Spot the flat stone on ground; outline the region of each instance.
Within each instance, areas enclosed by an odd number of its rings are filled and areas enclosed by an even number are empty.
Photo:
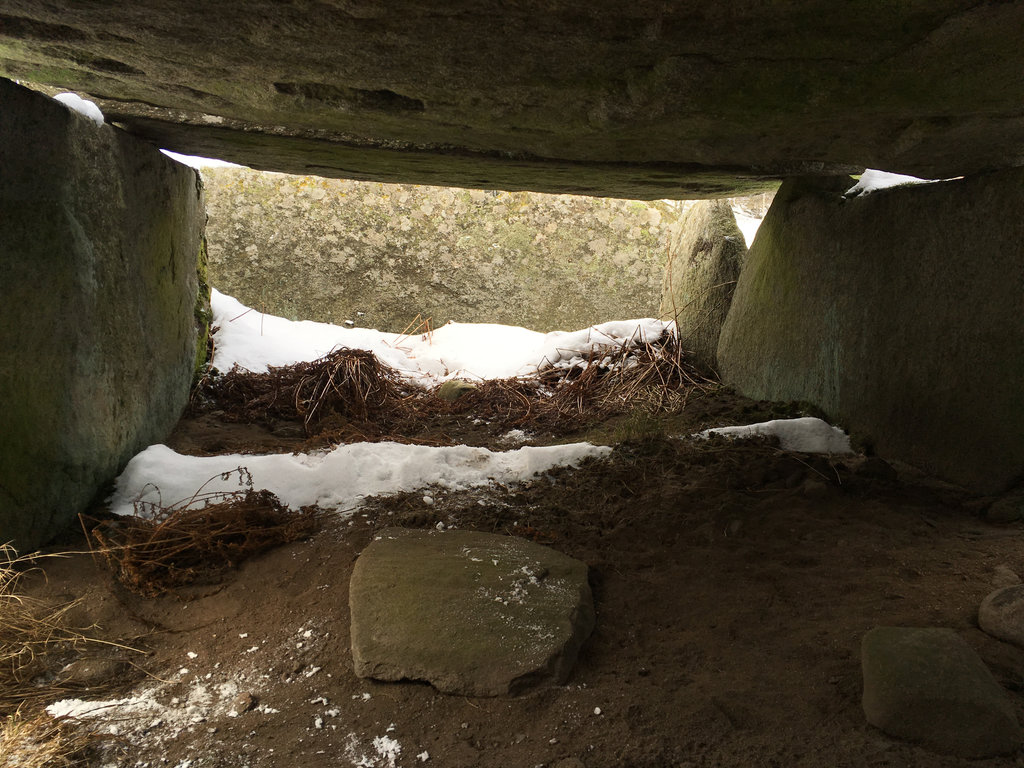
[[[1024,585],[1016,584],[997,589],[988,595],[980,604],[978,619],[980,628],[990,636],[1024,648]]]
[[[357,676],[389,681],[424,680],[446,693],[477,696],[513,695],[533,686],[564,683],[594,623],[594,608],[585,564],[549,548],[519,538],[466,531],[424,531],[393,528],[385,530],[361,554],[354,567],[350,585],[351,633],[354,668]]]
[[[892,736],[918,743],[937,752],[953,754],[969,758],[982,758],[1011,753],[1021,746],[1022,734],[1010,700],[973,649],[952,630],[943,628],[878,627],[868,632],[862,640],[863,708],[868,722]]]

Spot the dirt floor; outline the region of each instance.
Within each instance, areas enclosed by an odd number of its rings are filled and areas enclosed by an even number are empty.
[[[45,562],[46,578],[34,577],[32,592],[56,599],[83,599],[71,618],[133,649],[88,645],[68,684],[79,698],[137,697],[116,710],[135,713],[117,722],[99,721],[119,734],[95,765],[184,768],[321,766],[534,768],[650,768],[722,766],[946,767],[1024,765],[1020,755],[980,762],[942,756],[890,738],[866,724],[861,708],[860,641],[866,631],[880,625],[951,626],[976,649],[1024,715],[1024,652],[986,636],[976,627],[977,606],[1009,569],[1024,573],[1024,526],[986,523],[983,500],[878,458],[827,458],[786,453],[766,442],[691,441],[670,438],[704,427],[794,414],[796,407],[754,403],[721,391],[695,396],[677,413],[661,417],[635,413],[581,426],[579,434],[535,432],[526,443],[586,438],[618,443],[611,459],[547,473],[527,485],[457,492],[436,489],[372,500],[351,519],[329,518],[322,532],[248,560],[219,581],[148,599],[126,591],[87,554]],[[377,530],[387,526],[434,527],[438,525],[531,537],[589,564],[598,620],[567,685],[512,698],[478,699],[441,695],[424,683],[376,683],[354,677],[349,650],[348,580],[354,561]],[[176,450],[199,454],[308,448],[301,425],[281,420],[245,424],[209,408],[184,420],[170,441]],[[507,425],[477,420],[471,413],[439,416],[420,437],[508,448]],[[84,539],[71,533],[59,546],[84,548]]]

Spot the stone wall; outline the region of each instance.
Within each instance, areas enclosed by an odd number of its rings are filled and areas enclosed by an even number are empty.
[[[682,218],[680,230],[672,240],[663,284],[660,311],[663,317],[674,319],[686,350],[692,354],[697,363],[711,370],[717,368],[716,357],[720,333],[726,318],[747,248],[729,200],[697,201]]]
[[[849,178],[787,181],[779,191],[748,255],[720,341],[718,355],[722,377],[746,394],[759,398],[810,401],[875,446],[881,455],[905,460],[981,492],[998,492],[1024,476],[1024,408],[1021,403],[1024,368],[1024,168],[940,183],[894,188],[847,200],[842,193],[853,184]]]
[[[24,552],[46,542],[76,517],[137,450],[168,435],[186,403],[196,355],[197,256],[201,246],[204,216],[202,194],[195,172],[109,125],[100,126],[46,97],[0,79],[0,397],[0,542],[12,540]]]
[[[338,323],[353,319],[357,325],[401,332],[419,316],[438,326],[449,320],[519,325],[542,331],[572,330],[610,319],[656,315],[668,243],[678,227],[679,208],[665,203],[343,181],[221,168],[204,170],[209,214],[208,230],[211,284],[268,314]]]

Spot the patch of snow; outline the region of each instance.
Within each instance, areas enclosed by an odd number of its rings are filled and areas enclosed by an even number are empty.
[[[868,169],[861,176],[857,183],[844,193],[844,197],[854,197],[860,195],[866,195],[876,191],[897,186],[935,183],[936,180],[928,180],[915,177],[876,170]]]
[[[763,220],[764,219],[751,216],[746,213],[738,206],[733,206],[732,208],[737,225],[743,235],[746,246],[750,248],[754,240],[757,231]]]
[[[165,704],[161,702],[167,685],[163,683],[140,690],[137,694],[123,698],[94,701],[75,699],[60,700],[47,707],[47,712],[55,718],[65,717],[83,720],[97,719],[103,721],[106,732],[113,735],[138,736],[145,734],[161,742],[176,739],[182,730],[203,722],[216,715],[227,715],[232,701],[238,694],[238,681],[228,681],[212,688],[195,680],[181,698],[173,697]]]
[[[99,126],[104,125],[105,121],[104,117],[99,107],[93,102],[82,98],[76,94],[68,92],[57,95],[53,98],[72,110],[79,113],[91,120]]]
[[[109,501],[114,514],[133,515],[136,501],[170,504],[187,500],[205,483],[204,492],[234,491],[239,488],[232,470],[244,465],[252,476],[254,489],[274,492],[285,505],[295,509],[311,504],[342,511],[354,510],[364,496],[411,491],[434,484],[455,490],[495,483],[519,483],[556,466],[576,466],[586,457],[606,455],[611,448],[582,443],[541,447],[524,447],[503,453],[469,446],[436,447],[383,442],[342,445],[327,453],[301,454],[245,455],[236,454],[202,457],[180,455],[165,445],[152,445],[134,457],[116,481],[114,492]]]
[[[237,164],[217,159],[187,155],[176,153],[166,149],[159,150],[167,156],[176,161],[197,169],[212,167],[244,167]]]
[[[449,323],[429,333],[411,336],[309,321],[292,321],[257,311],[213,289],[211,299],[213,323],[217,328],[212,366],[225,372],[235,365],[253,372],[265,372],[268,366],[283,366],[317,359],[340,347],[372,351],[381,361],[413,381],[430,386],[452,378],[491,379],[528,375],[549,367],[568,367],[585,363],[592,356],[612,353],[640,342],[653,342],[674,331],[674,323],[649,318],[609,322],[572,332],[557,331],[545,334],[519,327],[494,324]]]
[[[516,444],[520,444],[527,441],[528,437],[527,433],[523,429],[513,428],[500,437],[501,443]]]
[[[722,427],[702,431],[696,436],[705,439],[711,435],[722,435],[735,438],[745,438],[759,436],[773,436],[778,437],[781,449],[806,453],[845,454],[853,453],[848,436],[845,432],[813,416],[786,420],[775,420],[744,426]]]
[[[396,740],[386,735],[373,738],[372,749],[376,754],[361,748],[358,737],[354,733],[349,735],[345,748],[346,756],[356,768],[396,768],[398,758],[402,750],[400,743]]]

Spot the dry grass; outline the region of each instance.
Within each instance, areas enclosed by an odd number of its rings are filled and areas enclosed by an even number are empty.
[[[0,547],[0,716],[10,715],[23,707],[32,707],[49,702],[61,689],[54,685],[36,685],[37,681],[52,676],[56,666],[62,667],[68,653],[89,640],[84,635],[65,626],[65,615],[76,603],[70,603],[56,606],[19,594],[18,585],[29,563],[28,558],[18,556],[8,544]]]
[[[360,421],[371,420],[409,395],[397,372],[381,363],[372,352],[341,348],[317,360],[283,367],[270,367],[266,374],[258,374],[236,367],[223,375],[208,375],[201,380],[193,394],[193,410],[201,409],[204,403],[213,402],[234,419],[262,421],[269,417],[303,422],[308,435],[316,434],[318,425],[329,416]]]
[[[687,399],[694,390],[707,391],[720,385],[707,377],[691,364],[678,341],[672,337],[654,342],[637,342],[594,353],[581,363],[568,367],[549,366],[535,376],[481,382],[478,387],[459,398],[452,407],[455,412],[471,411],[481,417],[498,423],[503,427],[542,427],[557,431],[578,429],[587,422],[597,421],[627,410],[645,409],[654,412],[684,407]]]
[[[0,763],[7,768],[77,768],[87,766],[96,747],[102,742],[109,741],[110,737],[99,736],[84,729],[74,720],[63,718],[54,718],[44,713],[29,717],[23,716],[20,711],[8,716],[0,726]]]
[[[66,626],[66,613],[75,606],[74,602],[55,606],[19,593],[19,582],[39,558],[19,557],[12,547],[3,544],[0,548],[0,719],[0,765],[13,768],[67,768],[86,765],[88,756],[95,744],[109,737],[100,737],[83,729],[73,720],[52,718],[42,710],[44,706],[74,690],[61,683],[59,673],[71,655],[75,655],[86,644],[103,643]]]
[[[202,488],[190,498],[167,506],[136,502],[136,515],[101,521],[83,518],[83,525],[95,554],[113,571],[119,581],[130,590],[146,596],[156,596],[180,587],[217,581],[227,571],[246,559],[276,546],[304,538],[319,530],[326,513],[317,507],[307,507],[295,512],[285,506],[269,491],[255,491],[250,487],[244,491],[203,493]],[[236,469],[243,483],[252,484],[246,468]]]
[[[669,335],[652,342],[634,338],[599,350],[570,366],[548,365],[535,375],[482,382],[455,401],[443,400],[433,391],[420,390],[405,383],[397,372],[380,362],[370,351],[340,349],[314,362],[270,369],[266,374],[256,374],[236,368],[225,374],[208,377],[200,384],[193,401],[193,412],[218,409],[230,420],[267,423],[275,419],[302,421],[307,435],[321,443],[387,440],[444,445],[442,424],[446,418],[470,413],[492,424],[496,430],[527,427],[567,433],[620,412],[641,408],[656,412],[682,408],[693,391],[706,391],[719,386],[693,363],[676,337]]]

